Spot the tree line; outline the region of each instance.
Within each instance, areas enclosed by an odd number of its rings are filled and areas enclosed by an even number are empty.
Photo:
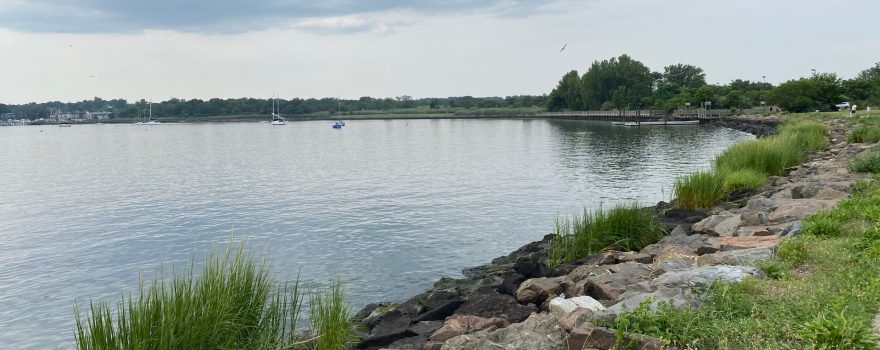
[[[174,98],[164,101],[152,103],[143,99],[131,102],[124,99],[106,100],[97,97],[93,99],[76,102],[58,102],[32,103],[17,105],[0,104],[0,118],[28,119],[49,118],[56,113],[109,111],[111,118],[137,119],[152,107],[152,115],[157,118],[187,118],[253,115],[268,115],[272,109],[271,99],[244,98],[228,99],[213,98],[208,100],[194,99],[189,100]],[[440,112],[444,109],[481,108],[509,108],[544,107],[547,96],[518,95],[503,97],[475,97],[469,96],[434,98],[413,98],[409,96],[401,96],[393,98],[384,98],[362,97],[358,99],[314,98],[277,99],[276,103],[281,114],[287,115],[346,114],[355,114],[361,112],[374,112],[423,109],[425,113]]]
[[[846,101],[864,106],[880,102],[880,63],[863,71],[853,79],[843,79],[833,73],[814,73],[809,77],[790,80],[775,86],[768,83],[737,79],[727,84],[707,84],[703,69],[689,64],[677,64],[664,67],[663,72],[654,72],[642,63],[625,54],[618,57],[593,62],[582,76],[575,69],[565,74],[547,98],[547,109],[551,111],[580,110],[602,110],[648,108],[670,111],[684,108],[689,104],[697,108],[709,101],[711,108],[742,109],[760,106],[762,102],[779,107],[789,112],[828,111],[836,109],[835,105]]]

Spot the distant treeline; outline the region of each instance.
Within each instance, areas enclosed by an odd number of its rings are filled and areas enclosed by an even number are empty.
[[[706,84],[705,74],[702,68],[686,64],[677,64],[664,67],[663,72],[653,72],[642,63],[626,55],[594,62],[582,76],[574,70],[564,75],[554,90],[548,95],[547,108],[551,111],[574,110],[600,110],[646,108],[663,109],[668,111],[684,108],[688,102],[693,108],[702,106],[709,101],[711,108],[741,109],[760,106],[762,101],[769,105],[774,105],[791,112],[801,112],[817,110],[826,111],[834,109],[836,104],[850,102],[864,106],[880,102],[880,63],[863,71],[855,78],[843,79],[832,73],[813,72],[809,77],[787,81],[777,86],[768,83],[737,79],[725,85]]]
[[[537,96],[522,95],[502,97],[470,97],[472,96],[416,99],[406,96],[387,98],[362,97],[356,100],[328,98],[316,99],[305,99],[295,98],[291,100],[280,99],[276,100],[283,115],[310,115],[343,113],[348,114],[382,111],[411,111],[415,113],[440,113],[471,108],[511,108],[544,107],[546,102],[547,95]],[[95,96],[95,99],[69,103],[60,102],[32,103],[20,105],[10,105],[0,104],[0,115],[5,118],[28,119],[49,118],[55,114],[62,113],[110,111],[110,118],[137,118],[145,114],[150,107],[150,102],[143,100],[132,102],[122,99],[104,100]],[[232,99],[222,99],[216,98],[207,100],[195,99],[186,100],[174,98],[166,101],[152,103],[152,115],[156,118],[191,118],[220,116],[269,115],[272,109],[271,99],[244,98]]]

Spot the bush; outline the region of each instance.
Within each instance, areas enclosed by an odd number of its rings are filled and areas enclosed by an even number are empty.
[[[719,202],[726,192],[725,178],[714,171],[701,171],[676,179],[674,185],[674,190],[677,207],[691,210],[697,208],[707,208],[713,206]]]
[[[336,281],[329,289],[317,294],[311,298],[310,309],[312,330],[316,333],[317,338],[314,345],[314,349],[336,349],[343,350],[348,349],[348,342],[354,338],[351,329],[350,319],[351,315],[349,303],[345,300],[340,281]]]
[[[880,149],[876,149],[853,158],[848,165],[848,170],[852,172],[864,172],[880,174]]]
[[[875,143],[880,141],[880,127],[874,126],[860,126],[852,131],[849,135],[847,141],[851,143]]]
[[[549,244],[548,264],[554,266],[582,258],[605,249],[613,248],[621,250],[638,250],[659,240],[665,234],[664,229],[654,223],[653,212],[641,210],[636,203],[626,206],[617,206],[608,211],[600,209],[592,213],[585,211],[583,215],[563,220],[557,220],[556,229]]]

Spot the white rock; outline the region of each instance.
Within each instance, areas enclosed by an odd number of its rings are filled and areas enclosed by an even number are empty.
[[[550,301],[549,306],[550,313],[558,318],[562,318],[579,308],[585,308],[595,312],[600,311],[605,309],[604,305],[603,305],[593,298],[589,296],[581,296],[567,299],[557,297]]]

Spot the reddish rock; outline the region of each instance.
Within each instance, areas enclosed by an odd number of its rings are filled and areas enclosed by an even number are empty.
[[[432,341],[437,341],[441,342],[463,334],[468,334],[483,330],[488,330],[506,327],[510,324],[505,319],[497,318],[486,318],[468,315],[454,315],[445,321],[442,327],[434,332],[429,339]]]
[[[771,235],[766,236],[731,237],[725,237],[722,241],[722,251],[727,251],[743,249],[760,248],[773,248],[779,245],[781,239],[779,236]]]

